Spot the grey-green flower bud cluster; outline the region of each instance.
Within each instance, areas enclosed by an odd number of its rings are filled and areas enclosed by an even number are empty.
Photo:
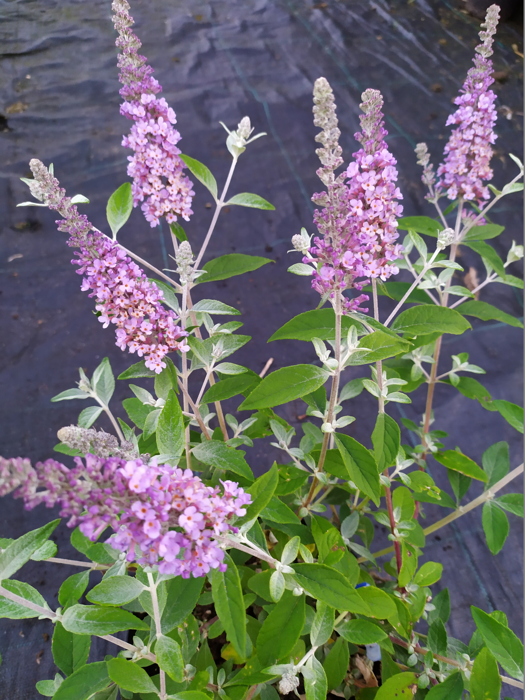
[[[91,453],[105,460],[111,456],[129,460],[137,458],[140,455],[131,442],[124,442],[120,448],[116,438],[102,430],[98,431],[92,428],[88,429],[76,426],[68,426],[60,429],[57,434],[60,441],[69,447],[84,454]]]

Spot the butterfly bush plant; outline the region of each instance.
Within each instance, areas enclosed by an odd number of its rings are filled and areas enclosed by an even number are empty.
[[[61,559],[50,537],[59,519],[14,540],[0,540],[0,617],[41,619],[53,636],[54,678],[37,682],[38,693],[58,700],[175,699],[273,700],[294,694],[306,700],[407,698],[497,700],[503,684],[523,689],[523,647],[503,613],[471,608],[476,629],[471,639],[453,639],[445,629],[452,607],[447,588],[435,593],[443,565],[424,558],[425,538],[478,506],[489,551],[496,555],[503,547],[512,517],[523,515],[523,495],[502,490],[523,471],[523,465],[510,468],[507,443],[492,444],[478,465],[434,423],[433,398],[436,384],[446,385],[522,432],[523,409],[493,396],[471,375],[484,373],[465,353],[443,358],[442,336],[465,334],[473,317],[522,327],[521,322],[477,297],[489,283],[524,287],[506,268],[523,256],[523,247],[514,243],[504,263],[488,242],[504,229],[489,219],[490,209],[504,197],[522,189],[523,164],[513,155],[517,176],[500,191],[491,185],[495,116],[491,53],[500,8],[489,7],[474,61],[447,123],[453,128],[440,165],[434,170],[425,143],[415,149],[434,216],[403,216],[395,155],[387,145],[381,92],[372,88],[363,92],[358,147],[350,162],[343,157],[333,92],[326,78],[317,79],[312,96],[320,165],[313,236],[304,229],[292,237],[292,273],[309,278],[321,297],[318,307],[294,317],[270,338],[313,343],[312,362],[260,374],[229,360],[250,338],[238,333],[241,322],[220,320],[240,312],[216,299],[193,300],[195,286],[258,269],[268,260],[237,253],[202,262],[223,206],[274,207],[255,194],[228,195],[237,162],[255,136],[247,117],[226,137],[232,165],[220,195],[215,178],[204,165],[180,152],[176,118],[139,47],[126,0],[113,0],[123,114],[132,124],[121,145],[130,150],[127,182],[110,197],[107,210],[110,233],[98,230],[76,206],[88,200],[66,195],[51,167],[32,159],[33,179],[25,180],[37,204],[57,212],[59,232],[67,233],[82,291],[89,292],[101,327],[114,330],[118,347],[138,360],[117,378],[131,383],[123,406],[128,419],[115,418],[111,401],[116,383],[107,357],[89,377],[81,369],[78,384],[52,399],[88,401],[76,424],[58,430],[60,458],[32,464],[26,458],[0,458],[0,495],[22,498],[26,509],[57,506],[70,529],[79,560]],[[172,231],[174,270],[159,270],[126,248],[117,235],[136,205],[153,228],[165,217]],[[28,559],[79,568],[59,587],[57,608],[53,610],[36,589],[14,577]],[[207,187],[217,206],[199,251],[179,222],[191,222],[194,187],[191,177]],[[374,432],[361,443],[348,434],[363,389],[378,399]],[[426,392],[426,408],[419,424],[403,419],[412,441],[404,445],[392,405],[410,403],[413,391]],[[270,436],[281,457],[256,479],[249,465],[253,441]],[[482,256],[487,277],[474,288],[461,284],[460,245]],[[279,414],[279,407],[301,398],[307,409],[300,436]],[[94,635],[114,644],[114,653],[100,660],[89,655]],[[373,546],[374,522],[384,527],[391,545],[377,552]],[[423,528],[425,503],[444,508],[443,518]],[[452,493],[437,487],[432,474],[445,470]],[[103,413],[110,417],[113,433],[92,427]],[[381,295],[398,302],[388,316],[379,308]],[[237,415],[224,414],[222,401],[237,398]],[[465,502],[472,481],[484,486],[480,495]],[[361,377],[345,382],[346,368],[360,368]]]

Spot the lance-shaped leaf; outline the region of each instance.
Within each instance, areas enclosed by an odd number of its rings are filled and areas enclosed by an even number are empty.
[[[133,206],[133,200],[131,184],[128,182],[120,186],[110,197],[108,201],[106,211],[107,215],[107,219],[113,234],[114,240],[118,232],[127,221],[131,213]]]
[[[240,406],[238,410],[244,410],[270,408],[297,399],[313,392],[325,383],[329,376],[328,372],[318,367],[310,365],[296,365],[277,370],[266,377],[262,381],[250,394]]]
[[[372,442],[374,446],[374,454],[378,467],[379,472],[382,472],[394,463],[400,447],[400,428],[396,421],[385,413],[379,413],[374,430],[372,434]]]
[[[488,501],[484,503],[482,513],[482,524],[486,538],[488,547],[493,555],[498,554],[501,550],[509,533],[509,522],[506,515],[497,504],[492,501]]]
[[[30,602],[42,607],[46,607],[46,602],[39,592],[35,588],[24,582],[13,580],[4,580],[2,585],[6,590]],[[17,619],[25,619],[38,617],[39,613],[0,595],[0,618]]]
[[[343,638],[349,642],[360,645],[374,644],[379,642],[387,637],[386,633],[377,625],[364,619],[353,619],[342,623],[337,627],[337,631]]]
[[[242,193],[234,196],[226,203],[227,206],[234,205],[238,205],[252,208],[256,208],[266,210],[275,210],[274,206],[266,200],[258,195],[250,193]]]
[[[181,158],[191,172],[211,193],[215,200],[217,200],[217,183],[215,178],[207,167],[197,160],[181,153]]]
[[[429,235],[436,238],[438,234],[443,228],[442,224],[436,220],[429,217],[421,216],[413,216],[411,217],[406,217],[398,219],[398,226],[399,230],[414,231],[421,234]]]
[[[268,342],[279,340],[293,339],[304,341],[312,341],[314,337],[323,340],[335,339],[335,311],[331,308],[313,310],[302,313],[294,317],[280,328],[269,338]],[[353,325],[357,328],[359,332],[364,332],[364,328],[361,323],[344,315],[341,320],[342,330],[343,337]]]
[[[120,575],[104,579],[85,596],[89,601],[95,604],[102,605],[119,606],[127,604],[139,596],[142,592],[144,588],[143,584],[136,578],[125,575]]]
[[[488,303],[481,301],[472,300],[465,302],[458,307],[461,314],[478,318],[485,321],[494,320],[499,321],[518,328],[523,328],[523,323],[517,318],[495,307]]]
[[[217,568],[212,570],[211,578],[213,599],[218,616],[225,628],[228,640],[232,643],[240,659],[246,659],[246,616],[241,584],[237,568],[229,555],[225,554],[224,562],[227,566],[226,571],[222,572]]]
[[[30,558],[33,553],[39,549],[50,536],[60,521],[59,518],[37,529],[25,534],[12,542],[0,553],[0,581],[8,578],[18,571]]]
[[[369,607],[349,584],[348,579],[341,573],[332,567],[322,564],[306,563],[304,564],[294,564],[294,576],[300,586],[304,589],[313,597],[340,611],[347,611],[370,616],[371,612]]]
[[[505,268],[503,262],[492,246],[482,241],[463,241],[463,245],[465,245],[477,252],[488,265],[500,276],[504,278],[505,276]]]
[[[454,450],[447,450],[447,451],[439,453],[433,455],[436,460],[447,468],[460,473],[468,477],[484,482],[488,482],[488,476],[476,463],[465,455]]]
[[[157,689],[150,677],[145,670],[133,662],[132,662],[119,657],[108,660],[107,664],[107,668],[110,678],[122,689],[135,693],[153,693],[157,694]]]
[[[63,615],[62,622],[65,629],[75,634],[94,635],[101,636],[130,629],[143,630],[149,630],[149,624],[144,620],[139,619],[131,613],[119,608],[91,606],[77,604],[67,609]]]
[[[380,484],[378,467],[372,454],[362,445],[351,437],[346,435],[339,434],[335,434],[335,440],[347,472],[347,479],[351,481],[378,506],[380,497]]]
[[[392,330],[412,336],[424,335],[437,332],[459,335],[471,328],[470,323],[456,310],[445,307],[433,305],[421,305],[410,308],[403,312],[397,317],[392,325]]]
[[[259,632],[256,643],[257,654],[264,667],[269,666],[277,661],[290,654],[298,640],[305,622],[305,596],[293,596],[291,592],[287,591],[273,609],[265,620]]]
[[[213,281],[218,281],[226,279],[249,272],[253,271],[273,261],[267,258],[242,254],[230,254],[208,261],[203,268],[206,272],[195,281],[196,284]]]
[[[523,664],[524,650],[522,642],[519,639],[509,628],[475,606],[471,606],[471,611],[477,627],[480,632],[487,647],[501,665],[510,675],[519,680],[523,681]]]
[[[237,521],[236,525],[239,526],[257,517],[262,510],[268,505],[273,496],[279,480],[278,464],[274,463],[271,469],[256,480],[246,491],[251,495],[252,502],[247,508],[247,514]]]
[[[469,687],[472,700],[499,700],[501,689],[501,681],[496,660],[488,648],[484,647],[476,657],[472,670]]]
[[[108,673],[106,661],[101,661],[82,666],[62,682],[52,698],[55,700],[86,700],[105,688],[110,684],[110,679]]]
[[[184,426],[182,412],[178,399],[174,391],[170,391],[162,412],[159,417],[156,432],[156,438],[158,447],[161,454],[168,454],[175,459],[179,459],[184,449]]]
[[[210,465],[225,470],[229,470],[250,481],[253,481],[253,475],[249,466],[244,458],[245,452],[231,447],[222,442],[215,440],[211,440],[200,444],[193,448],[192,453],[197,459],[205,464]]]
[[[180,646],[176,641],[166,636],[161,636],[157,641],[155,647],[155,653],[159,667],[169,675],[172,680],[179,683],[183,681],[184,673],[184,663]]]
[[[52,640],[52,648],[53,660],[60,670],[68,676],[69,676],[86,664],[89,655],[91,643],[91,637],[84,635],[76,635],[66,630],[60,622],[56,622]]]

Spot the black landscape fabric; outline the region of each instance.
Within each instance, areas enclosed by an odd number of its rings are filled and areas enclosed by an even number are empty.
[[[332,0],[318,3],[287,0],[131,0],[131,10],[145,54],[177,115],[183,152],[204,162],[223,183],[230,163],[221,120],[233,129],[244,115],[269,135],[255,142],[241,158],[231,192],[257,192],[275,205],[275,213],[236,207],[223,213],[205,259],[232,252],[266,256],[274,262],[253,273],[196,289],[195,301],[205,293],[241,310],[245,333],[256,339],[235,356],[258,373],[272,356],[274,369],[314,359],[312,345],[293,341],[265,344],[268,337],[294,315],[317,306],[319,296],[309,289],[309,280],[285,273],[297,256],[287,255],[291,237],[303,226],[313,233],[311,194],[320,189],[312,119],[312,85],[317,76],[326,76],[335,91],[346,163],[357,148],[353,135],[358,128],[360,93],[369,86],[383,91],[389,147],[397,159],[406,215],[434,214],[426,202],[414,151],[417,142],[426,141],[437,164],[450,131],[444,124],[474,55],[480,21],[465,12],[461,0]],[[0,4],[2,67],[0,75],[0,275],[0,422],[0,454],[42,460],[54,456],[57,429],[75,422],[83,406],[76,402],[50,403],[50,398],[75,384],[80,366],[90,374],[105,355],[117,375],[135,360],[114,346],[114,334],[95,319],[92,300],[82,292],[63,233],[57,233],[53,213],[40,208],[15,208],[31,196],[19,176],[30,177],[28,161],[35,157],[54,165],[56,174],[70,195],[81,193],[92,201],[84,210],[96,226],[107,230],[105,211],[108,196],[125,181],[128,152],[120,144],[131,123],[119,115],[118,74],[109,0],[3,0]],[[449,633],[468,643],[474,627],[468,607],[504,610],[515,633],[522,632],[522,525],[511,515],[511,533],[503,551],[493,558],[484,542],[479,508],[431,538],[427,556],[446,565],[442,581],[433,588],[449,587],[453,604]],[[494,184],[500,187],[517,173],[506,153],[523,153],[522,40],[519,23],[507,20],[498,30],[494,56],[498,113]],[[446,335],[446,353],[470,352],[470,361],[488,370],[483,382],[494,397],[522,403],[522,331],[517,327],[472,319],[473,330],[458,338]],[[0,698],[18,700],[35,699],[34,682],[55,676],[48,622],[2,620],[0,627]],[[436,427],[448,431],[447,448],[458,446],[475,460],[495,441],[509,441],[512,468],[521,462],[521,436],[497,413],[488,412],[448,387],[438,385],[435,404]],[[120,235],[122,243],[160,268],[171,267],[168,229],[151,228],[137,209]],[[9,496],[1,502],[0,535],[16,537],[52,518],[42,506],[29,513]],[[514,194],[493,210],[494,220],[507,228],[493,244],[501,257],[522,234],[522,199]],[[20,576],[38,588],[54,609],[59,583],[76,569],[30,561]],[[357,420],[347,431],[367,444],[377,410],[375,399],[365,393],[351,405]],[[197,182],[193,216],[186,228],[190,241],[201,242],[211,216],[209,193]],[[511,287],[496,284],[483,291],[482,299],[519,318],[523,316],[522,296]],[[265,442],[259,442],[247,457],[258,474],[268,469],[279,454]],[[281,412],[299,433],[305,404],[299,400]],[[424,409],[424,390],[419,390],[411,405],[402,406],[403,415],[417,421]],[[460,264],[484,276],[483,265],[475,252],[461,248]],[[75,555],[64,523],[54,535],[62,557]],[[90,660],[100,659],[116,649],[94,638]],[[443,516],[444,510],[425,505],[426,525]],[[450,489],[443,469],[434,463],[432,472],[441,486]],[[114,406],[128,394],[127,382],[118,382]],[[350,368],[346,380],[365,375],[363,368]],[[523,697],[518,691],[505,685],[506,697]],[[382,297],[382,319],[386,318],[389,303]],[[521,276],[521,266],[513,265],[510,273]],[[239,403],[232,399],[227,408],[232,413]],[[395,404],[388,408],[399,419]]]

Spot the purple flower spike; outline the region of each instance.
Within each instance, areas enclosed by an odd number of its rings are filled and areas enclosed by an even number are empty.
[[[188,221],[192,211],[193,184],[183,173],[184,166],[177,144],[181,138],[180,133],[173,126],[176,122],[175,112],[169,106],[164,98],[157,99],[156,94],[163,90],[156,79],[152,77],[153,70],[146,62],[146,58],[137,53],[142,44],[131,29],[134,20],[129,13],[129,3],[125,0],[114,0],[112,4],[114,25],[119,34],[116,44],[121,51],[118,62],[121,72],[119,78],[123,86],[119,92],[126,100],[121,106],[121,114],[135,121],[128,136],[123,137],[122,145],[135,151],[135,155],[129,156],[128,175],[133,178],[132,190],[135,207],[140,200],[145,217],[152,227],[156,226],[163,215],[169,223],[175,222],[179,216]]]
[[[184,352],[189,350],[185,338],[188,334],[175,324],[178,318],[173,311],[165,309],[161,302],[163,293],[125,253],[120,247],[94,228],[85,215],[80,215],[77,209],[58,182],[39,160],[33,159],[29,163],[35,179],[27,182],[34,197],[46,203],[50,209],[58,211],[64,218],[57,222],[59,230],[70,234],[69,246],[81,248],[72,263],[80,266],[78,274],[85,274],[81,289],[85,291],[90,290],[97,303],[96,308],[100,313],[99,320],[107,327],[110,323],[116,326],[117,346],[144,357],[146,366],[159,374],[166,365],[163,359],[167,353],[177,350]]]
[[[317,173],[327,188],[326,192],[315,194],[311,199],[324,209],[315,211],[314,220],[323,238],[316,237],[309,253],[318,264],[311,286],[322,294],[333,297],[336,290],[355,289],[360,291],[369,278],[378,278],[384,281],[399,270],[393,262],[401,256],[401,246],[397,245],[397,217],[402,215],[402,207],[396,202],[403,197],[395,184],[397,180],[396,162],[383,139],[388,134],[384,128],[382,111],[383,99],[379,91],[369,89],[363,93],[361,108],[364,113],[361,118],[362,133],[355,134],[362,146],[354,155],[355,161],[349,165],[346,171],[336,177],[334,171],[342,162],[333,93],[326,79],[320,77],[314,87],[314,123],[324,130],[315,138],[324,145],[317,152],[323,165]],[[353,299],[343,298],[344,311],[367,310],[359,306],[369,298],[363,294]],[[307,262],[312,259],[307,257],[303,260]]]
[[[143,565],[158,565],[160,573],[180,575],[184,578],[205,576],[211,569],[225,570],[224,552],[214,538],[235,531],[231,521],[233,516],[242,517],[252,498],[234,482],[224,481],[221,489],[206,486],[191,470],[156,464],[155,458],[148,466],[141,459],[127,460],[113,457],[105,459],[87,453],[85,459],[75,458],[76,465],[72,470],[52,459],[32,467],[29,460],[20,458],[10,459],[0,458],[0,496],[12,492],[15,497],[23,498],[27,511],[42,503],[49,507],[60,505],[62,517],[69,517],[68,527],[78,526],[84,535],[95,541],[108,526],[116,533],[107,543],[127,554],[127,561],[135,561]]]
[[[459,109],[447,119],[447,125],[456,125],[444,150],[445,158],[437,171],[439,189],[444,189],[448,198],[452,200],[460,197],[466,200],[477,200],[479,204],[490,197],[488,189],[482,182],[491,180],[493,172],[489,166],[493,153],[492,145],[497,137],[493,130],[497,117],[494,103],[496,95],[489,87],[493,82],[492,45],[499,18],[499,6],[493,5],[487,9],[485,23],[481,25],[486,29],[480,32],[481,44],[476,47],[477,54],[474,59],[474,67],[469,70],[460,95],[454,100]]]

